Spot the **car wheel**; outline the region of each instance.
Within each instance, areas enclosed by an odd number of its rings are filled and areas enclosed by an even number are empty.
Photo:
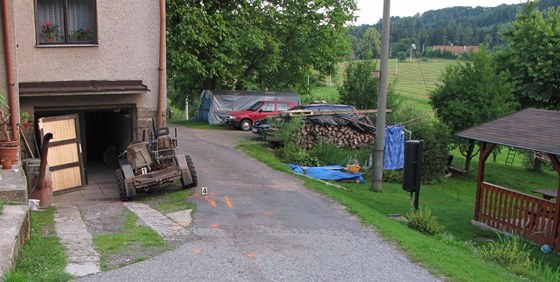
[[[249,119],[245,119],[241,121],[240,125],[240,129],[244,131],[248,131],[251,130],[252,126],[251,121]]]

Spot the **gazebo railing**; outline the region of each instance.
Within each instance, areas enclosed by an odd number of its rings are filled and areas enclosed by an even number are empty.
[[[493,228],[502,231],[515,234],[535,243],[540,244],[548,244],[557,248],[560,244],[554,244],[556,240],[557,228],[554,221],[555,215],[558,211],[556,209],[556,203],[486,182],[481,183],[480,199],[477,200],[478,212],[475,216],[475,220]]]

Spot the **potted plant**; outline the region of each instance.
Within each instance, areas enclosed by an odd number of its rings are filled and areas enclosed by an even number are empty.
[[[54,42],[57,37],[59,37],[59,29],[58,25],[54,25],[49,21],[48,21],[42,25],[42,34],[43,32],[46,36],[47,42]]]
[[[12,161],[11,159],[7,157],[4,157],[0,159],[0,165],[3,167],[1,168],[6,170],[12,168]]]
[[[9,132],[8,131],[8,125],[10,121],[10,115],[3,111],[8,108],[5,96],[0,92],[0,145],[0,160],[6,158],[10,159],[13,163],[17,162],[17,156],[19,149],[19,140],[12,140]]]
[[[90,41],[91,39],[92,32],[90,28],[88,27],[84,28],[86,29],[82,28],[78,29],[79,30],[74,31],[73,35],[76,41]]]
[[[357,158],[355,157],[357,156],[349,157],[346,166],[346,171],[351,173],[355,173],[359,172],[361,167]]]

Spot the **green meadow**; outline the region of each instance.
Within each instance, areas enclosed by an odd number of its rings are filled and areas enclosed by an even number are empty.
[[[418,107],[422,109],[431,109],[428,101],[429,93],[434,90],[437,85],[442,74],[447,66],[458,63],[458,60],[440,59],[416,60],[409,61],[408,59],[403,62],[399,62],[395,59],[390,59],[388,67],[389,77],[389,83],[393,84],[398,95],[404,97],[408,100],[414,101],[418,103]],[[326,86],[322,87],[316,87],[311,90],[314,99],[319,100],[326,100],[329,102],[336,102],[338,98],[338,92],[336,88],[344,82],[344,72],[346,67],[350,62],[339,63],[336,70],[336,75],[326,78],[324,82]],[[379,70],[379,60],[377,60],[377,66]]]

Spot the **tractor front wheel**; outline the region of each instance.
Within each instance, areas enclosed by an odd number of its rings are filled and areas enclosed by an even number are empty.
[[[188,181],[183,175],[181,178],[182,188],[187,188],[196,187],[198,184],[197,174],[194,165],[194,163],[190,155],[186,155],[186,158],[187,166],[189,170],[191,176],[192,182],[188,183]]]
[[[127,196],[125,179],[124,176],[123,170],[121,169],[117,169],[116,171],[116,175],[119,187],[119,194],[120,200],[124,202],[127,201],[133,200],[134,197],[131,197]]]

